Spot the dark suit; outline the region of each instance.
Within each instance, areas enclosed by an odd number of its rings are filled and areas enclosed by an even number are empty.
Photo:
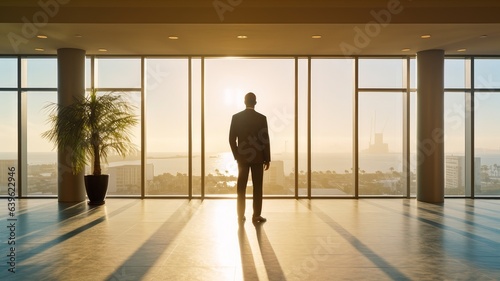
[[[251,170],[253,186],[253,216],[257,217],[261,215],[262,208],[263,180],[264,164],[271,162],[270,153],[270,146],[267,122],[266,117],[252,109],[247,109],[236,114],[232,118],[229,135],[229,141],[233,155],[238,164],[239,171],[237,185],[237,209],[239,218],[244,217],[245,207],[245,197],[249,171]]]

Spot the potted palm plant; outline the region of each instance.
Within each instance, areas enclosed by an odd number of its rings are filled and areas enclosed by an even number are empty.
[[[92,89],[86,97],[76,100],[71,105],[63,106],[55,103],[47,105],[49,112],[48,121],[51,125],[51,129],[41,134],[43,137],[53,142],[58,149],[71,148],[70,162],[73,173],[76,174],[83,170],[89,163],[91,168],[91,174],[84,176],[85,186],[90,205],[103,205],[106,194],[109,175],[102,173],[101,161],[107,162],[108,155],[115,153],[123,157],[138,150],[131,141],[132,129],[138,122],[137,116],[133,114],[134,108],[120,94],[112,92],[103,94],[98,94],[96,89]]]

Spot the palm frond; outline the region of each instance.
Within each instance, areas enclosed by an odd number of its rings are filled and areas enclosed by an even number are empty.
[[[124,157],[137,151],[136,146],[131,142],[132,128],[139,123],[137,116],[133,114],[136,108],[127,102],[122,95],[113,92],[100,95],[93,88],[86,97],[81,99],[75,99],[74,103],[66,106],[62,106],[54,103],[47,105],[46,108],[49,112],[48,122],[51,126],[51,130],[41,133],[43,137],[54,143],[59,150],[70,148],[71,156],[70,156],[73,172],[77,173],[83,170],[87,164],[92,163],[93,167],[92,174],[97,175],[101,173],[101,161],[105,161],[112,152]]]

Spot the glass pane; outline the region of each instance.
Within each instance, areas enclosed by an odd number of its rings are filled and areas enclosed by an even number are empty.
[[[410,59],[410,74],[409,72],[410,78],[410,87],[411,89],[415,89],[417,84],[417,71],[416,60],[417,59],[414,58]]]
[[[465,122],[465,93],[445,93],[444,117],[445,127],[445,137],[444,141],[445,145],[445,195],[465,195]]]
[[[379,58],[375,59],[359,59],[359,88],[402,88],[404,84],[403,79],[404,63],[404,59],[382,59]]]
[[[404,180],[402,172],[403,165],[402,150],[403,137],[402,122],[402,93],[359,93],[359,195],[403,195],[405,192]]]
[[[493,88],[500,89],[500,59],[474,59],[475,75],[475,88]]]
[[[199,58],[194,58],[191,60],[192,66],[192,114],[192,150],[193,156],[192,160],[193,164],[192,171],[193,174],[192,179],[193,195],[200,196],[202,191],[202,185],[201,164],[202,166],[201,155],[202,140],[201,133],[201,115],[202,109],[201,105],[202,97],[201,93],[202,85],[201,72],[202,60]]]
[[[141,60],[138,58],[99,58],[95,59],[96,67],[96,78],[95,85],[99,88],[141,88]]]
[[[462,89],[466,87],[466,63],[465,59],[458,59],[454,58],[452,59],[445,59],[444,74],[444,84],[445,88],[458,88]]]
[[[17,88],[17,79],[18,73],[17,62],[17,58],[0,58],[0,87],[9,88]]]
[[[298,196],[307,196],[307,173],[308,165],[307,161],[308,133],[308,65],[308,59],[301,59],[298,60],[298,108],[299,112],[298,121],[298,164],[299,177],[298,184]],[[293,163],[292,172],[288,175],[288,186],[295,194],[295,167]]]
[[[91,88],[92,84],[91,83],[91,59],[87,57],[85,60],[85,87],[87,88]]]
[[[48,112],[45,108],[48,104],[57,102],[57,92],[27,92],[27,153],[28,175],[28,181],[27,185],[28,195],[57,195],[57,153],[54,148],[54,144],[41,137],[42,133],[50,129],[50,125],[47,122]]]
[[[19,187],[16,182],[18,180],[17,149],[17,92],[0,92],[0,99],[3,101],[0,104],[0,124],[0,130],[2,133],[0,136],[0,196],[4,196],[10,194],[14,189],[17,196]],[[13,175],[14,181],[9,181],[9,172],[13,169],[14,174]]]
[[[27,81],[23,85],[28,87],[35,88],[57,88],[57,58],[25,58],[26,66],[22,73],[26,73]]]
[[[312,195],[326,195],[333,196],[354,195],[354,178],[351,170],[353,166],[353,118],[353,114],[354,72],[353,68],[354,64],[353,59],[313,59],[312,64],[312,77],[311,86],[312,90],[311,107],[311,137],[312,151],[311,155],[312,171]]]
[[[146,59],[146,123],[147,128],[146,132],[147,162],[146,195],[188,195],[188,189],[188,104],[188,59]],[[149,171],[154,171],[153,175],[149,175]]]
[[[498,109],[500,108],[500,93],[475,93],[475,101],[476,105],[475,110],[475,154],[476,158],[475,163],[475,194],[479,196],[489,195],[500,196],[500,128],[497,123],[500,117],[500,113]]]
[[[264,194],[279,195],[293,195],[293,187],[288,184],[294,163],[294,110],[295,76],[294,59],[208,59],[205,64],[205,136],[206,158],[205,166],[206,174],[205,182],[206,194],[236,194],[236,188],[237,164],[230,150],[228,139],[229,129],[232,115],[245,109],[243,96],[248,92],[254,92],[257,97],[256,111],[266,115],[269,128],[271,143],[271,167],[264,175]],[[251,194],[251,182],[249,181],[247,192]]]
[[[110,155],[108,158],[108,163],[100,163],[103,167],[103,173],[109,174],[109,179],[107,195],[141,195],[141,157],[141,141],[140,112],[141,96],[140,92],[117,92],[118,95],[123,95],[126,101],[136,109],[134,113],[137,117],[138,123],[131,131],[132,135],[131,140],[137,149],[137,153],[133,155],[129,155],[124,158],[117,155]],[[146,180],[152,178],[153,171],[151,165],[146,165]]]
[[[410,96],[410,137],[410,192],[410,196],[416,196],[417,192],[416,172],[417,168],[417,138],[416,134],[417,130],[416,99],[416,93],[411,91]]]

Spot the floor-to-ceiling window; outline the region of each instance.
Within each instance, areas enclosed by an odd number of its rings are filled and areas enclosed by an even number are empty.
[[[57,87],[57,59],[53,57],[43,58],[36,57],[32,58],[21,58],[21,85],[23,89],[22,95],[26,97],[24,105],[26,109],[26,147],[21,149],[25,150],[27,159],[26,190],[28,196],[34,196],[57,195],[57,154],[53,144],[46,139],[42,138],[41,134],[50,128],[47,122],[49,112],[46,106],[57,102],[57,93],[55,90]]]
[[[2,171],[15,170],[16,187],[16,194],[22,194],[22,196],[52,196],[57,194],[57,161],[54,146],[40,135],[48,129],[47,118],[49,113],[46,106],[57,101],[56,91],[57,87],[57,61],[55,57],[48,56],[38,57],[31,57],[10,57],[0,58],[0,71],[1,121],[2,135],[0,139],[0,164]],[[8,172],[3,172],[0,176],[0,194],[7,195]],[[18,159],[19,154],[23,157]]]
[[[409,83],[407,100],[408,104],[404,104],[407,108],[407,112],[403,113],[408,117],[405,121],[407,125],[407,129],[409,133],[406,137],[408,138],[406,141],[409,147],[409,159],[405,159],[406,167],[404,167],[409,189],[408,196],[415,197],[417,193],[416,171],[417,167],[417,152],[418,154],[416,131],[417,131],[416,98],[417,71],[416,60],[415,58],[410,58],[409,71],[407,79]]]
[[[189,70],[189,60],[185,58],[147,58],[145,65],[145,100],[146,152],[146,195],[187,195],[189,186],[189,173],[188,128]]]
[[[352,171],[354,155],[353,146],[353,121],[354,73],[354,60],[349,58],[319,58],[312,59],[311,68],[311,162],[312,178],[311,182],[312,196],[353,196],[355,191],[353,171]]]
[[[265,195],[294,195],[293,171],[294,167],[295,73],[295,60],[290,58],[244,59],[209,58],[205,60],[204,96],[205,114],[204,140],[205,144],[205,192],[209,195],[235,194],[235,190],[237,171],[237,164],[230,151],[228,139],[229,129],[232,115],[245,109],[244,95],[249,92],[254,92],[258,98],[255,110],[267,116],[271,145],[271,155],[272,161],[270,169],[264,173]],[[247,193],[251,193],[251,182]]]
[[[500,59],[496,58],[478,58],[474,60],[474,83],[475,87],[474,98],[474,112],[475,116],[474,123],[475,162],[474,183],[476,196],[496,196],[500,195],[500,126],[498,125],[500,118]]]
[[[111,156],[105,167],[111,177],[108,195],[153,196],[234,196],[237,170],[227,139],[231,115],[244,109],[243,96],[249,91],[255,92],[258,99],[257,110],[267,116],[271,134],[272,166],[265,176],[265,195],[311,197],[399,196],[416,195],[416,93],[416,59],[404,57],[363,57],[355,58],[333,57],[228,58],[210,57],[90,57],[86,58],[86,87],[122,95],[135,107],[140,123],[133,131],[137,153],[126,158]],[[500,100],[500,59],[484,57],[448,57],[445,61],[445,196],[498,196],[500,187],[500,155],[495,124]],[[53,56],[23,57],[0,57],[1,129],[0,167],[16,167],[23,176],[23,196],[57,196],[56,152],[53,145],[41,137],[41,133],[48,129],[46,105],[57,101],[57,58]],[[1,175],[0,194],[7,195],[6,175]]]
[[[9,181],[9,171],[13,171],[15,176],[18,168],[17,160],[19,155],[17,154],[18,148],[17,139],[18,133],[18,121],[17,123],[18,106],[17,91],[14,90],[17,88],[17,58],[0,58],[0,73],[5,73],[4,75],[0,75],[0,88],[4,88],[6,91],[0,91],[0,100],[2,101],[0,104],[0,131],[2,132],[0,135],[0,172],[0,195],[6,196],[17,188],[15,180],[18,177],[13,177],[14,181],[15,182]]]
[[[404,106],[403,102],[407,87],[406,73],[407,69],[407,60],[402,58],[360,58],[358,64],[358,125],[358,144],[359,162],[358,171],[359,179],[359,195],[406,195],[406,180],[404,176],[404,164],[407,160],[403,159],[403,110]]]
[[[204,195],[204,188],[203,190],[204,178],[202,175],[202,168],[204,167],[202,161],[202,143],[203,99],[203,88],[202,84],[204,77],[204,71],[203,70],[204,62],[202,58],[196,57],[191,59],[191,72],[190,76],[191,82],[190,115],[190,127],[191,129],[189,133],[191,137],[191,171],[192,177],[191,181],[192,189],[191,191],[193,196],[200,196]]]
[[[445,85],[444,116],[445,132],[444,136],[445,152],[445,195],[460,196],[464,196],[466,187],[466,139],[465,135],[466,131],[466,95],[470,93],[470,85],[467,73],[468,71],[467,60],[463,58],[451,58],[445,60],[445,74],[444,81]]]
[[[150,165],[141,166],[141,108],[142,98],[141,94],[142,90],[141,59],[136,57],[127,58],[113,57],[109,58],[105,57],[97,57],[94,62],[94,78],[93,85],[98,90],[98,94],[111,93],[121,95],[133,106],[139,122],[132,130],[132,142],[137,148],[137,152],[124,158],[117,155],[110,155],[107,160],[104,166],[103,173],[109,173],[108,195],[133,195],[137,196],[141,194],[142,182],[142,169],[145,168],[145,176],[146,180],[151,180],[153,175]]]
[[[288,181],[292,188],[295,184],[296,191],[295,189],[294,193],[298,197],[303,197],[307,195],[309,191],[308,187],[312,178],[312,167],[310,167],[311,160],[309,156],[309,149],[311,145],[309,137],[311,133],[310,123],[311,109],[311,87],[312,85],[310,77],[312,75],[310,67],[311,62],[311,58],[304,57],[296,58],[296,111],[297,117],[295,121],[297,138],[296,141],[296,155],[295,164],[289,176]]]

